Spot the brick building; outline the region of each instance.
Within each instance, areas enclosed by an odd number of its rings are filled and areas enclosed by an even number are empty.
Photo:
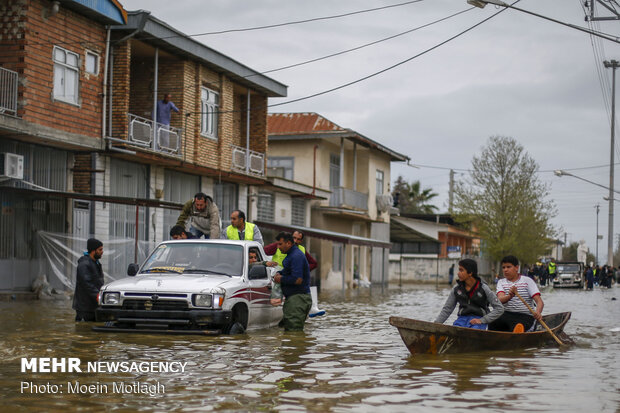
[[[0,176],[2,212],[0,216],[0,290],[29,288],[36,273],[46,272],[37,240],[38,231],[72,234],[80,240],[92,235],[102,239],[131,238],[154,241],[165,239],[178,214],[177,210],[152,207],[164,203],[173,205],[184,202],[199,190],[212,195],[226,218],[232,209],[248,207],[248,185],[265,183],[265,154],[267,150],[267,99],[287,95],[285,86],[198,42],[144,11],[126,12],[117,0],[88,1],[84,0],[7,0],[0,3],[0,15],[7,17],[0,21],[0,152],[11,154],[11,160],[22,162],[24,175]],[[170,93],[180,113],[172,113],[170,126],[154,120],[154,106],[164,93]],[[107,263],[107,271],[121,271],[127,263],[113,260]],[[134,245],[128,245],[124,255],[131,259],[135,256]]]

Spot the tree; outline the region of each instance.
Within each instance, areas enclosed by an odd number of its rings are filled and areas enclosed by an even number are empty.
[[[393,199],[398,202],[398,206],[401,213],[409,213],[413,214],[417,213],[424,214],[432,214],[438,209],[435,205],[429,204],[430,200],[439,194],[432,192],[432,188],[421,188],[421,184],[419,180],[407,183],[402,176],[398,176],[393,189],[392,194]]]
[[[454,193],[455,199],[454,210],[457,220],[464,223],[471,223],[477,230],[482,240],[483,252],[496,261],[507,255],[515,255],[524,263],[533,263],[550,249],[549,240],[556,236],[556,231],[549,222],[555,214],[555,207],[552,201],[545,200],[549,193],[549,187],[537,179],[538,165],[517,141],[510,137],[495,136],[490,138],[479,156],[474,156],[472,160],[472,170],[464,180],[456,183]]]

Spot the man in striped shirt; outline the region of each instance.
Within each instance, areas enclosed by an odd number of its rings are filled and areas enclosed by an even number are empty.
[[[501,317],[489,324],[489,330],[522,332],[529,331],[535,327],[534,320],[541,320],[544,304],[539,290],[535,282],[530,277],[519,275],[519,263],[516,257],[510,255],[503,258],[501,261],[502,270],[504,278],[499,280],[497,284],[497,295],[505,310]],[[525,301],[531,307],[536,309],[533,316],[527,307],[516,295],[517,292]]]

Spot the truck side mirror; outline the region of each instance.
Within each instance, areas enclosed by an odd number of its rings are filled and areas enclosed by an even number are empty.
[[[129,276],[135,276],[138,272],[139,268],[138,264],[134,263],[132,263],[128,265],[127,274]]]
[[[248,276],[249,280],[262,279],[268,279],[266,267],[263,265],[254,265],[250,267],[249,274]]]

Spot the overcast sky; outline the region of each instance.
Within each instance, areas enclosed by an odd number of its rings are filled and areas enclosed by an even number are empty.
[[[457,180],[471,165],[471,160],[493,134],[514,137],[540,165],[540,179],[551,185],[551,196],[559,211],[553,222],[569,242],[584,239],[593,254],[596,248],[596,203],[600,204],[599,225],[599,261],[604,262],[607,254],[608,213],[607,190],[571,177],[555,177],[553,169],[562,169],[609,187],[611,70],[603,68],[602,60],[620,59],[619,44],[605,40],[594,40],[586,33],[510,9],[441,46],[435,47],[502,9],[489,5],[483,9],[473,8],[463,0],[428,0],[366,13],[275,28],[195,37],[210,47],[261,72],[332,54],[401,33],[468,9],[457,16],[370,47],[295,68],[267,74],[288,86],[288,98],[269,99],[271,105],[315,94],[357,80],[411,58],[431,48],[436,48],[391,70],[354,85],[318,97],[271,108],[270,112],[316,112],[344,128],[351,128],[411,158],[413,164],[426,166],[419,169],[392,163],[392,181],[400,174],[410,181],[417,180],[439,194],[436,204],[442,212],[447,210],[449,167],[457,170]],[[401,3],[406,0],[307,1],[297,0],[120,0],[127,10],[144,9],[188,35],[282,23],[342,14]],[[521,0],[515,6],[561,21],[587,28],[581,0]],[[620,36],[619,21],[594,22],[599,31]],[[616,214],[614,233],[620,232],[620,214]],[[616,163],[620,157],[620,144],[616,143]]]

